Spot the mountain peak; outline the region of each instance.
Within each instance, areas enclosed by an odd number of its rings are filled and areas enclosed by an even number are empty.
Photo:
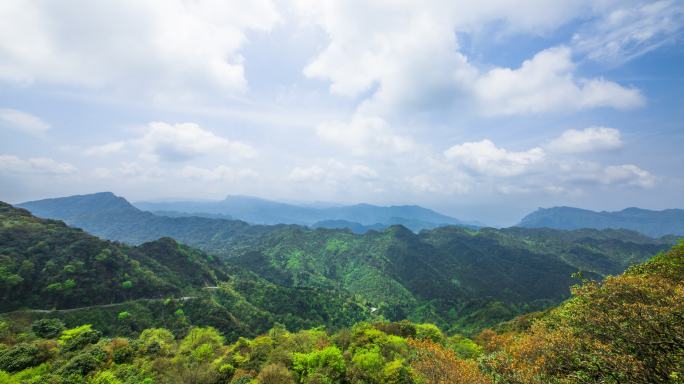
[[[27,209],[37,216],[50,217],[57,215],[62,216],[66,213],[71,216],[96,213],[100,214],[108,212],[139,212],[139,210],[130,204],[125,198],[118,196],[111,192],[100,192],[92,194],[77,195],[59,198],[54,198],[25,202],[16,206]]]

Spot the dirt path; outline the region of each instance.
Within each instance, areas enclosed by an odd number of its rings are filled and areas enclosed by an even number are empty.
[[[155,302],[164,301],[168,299],[138,299],[134,300],[116,303],[96,305],[87,306],[74,308],[62,309],[24,309],[16,310],[8,312],[0,313],[0,315],[7,315],[15,313],[66,313],[75,311],[92,309],[99,308],[108,308],[120,306],[131,303],[140,302]],[[196,296],[186,296],[169,300],[177,302],[191,300],[199,298]]]

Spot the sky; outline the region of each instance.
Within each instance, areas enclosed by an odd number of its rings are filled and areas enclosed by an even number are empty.
[[[418,204],[466,220],[477,220],[492,225],[511,225],[536,208],[565,205],[597,210],[617,210],[633,206],[653,209],[684,208],[684,1],[540,0],[517,1],[391,0],[153,0],[90,1],[4,0],[0,4],[0,200],[12,202],[109,190],[132,201],[176,199],[220,200],[228,195],[251,195],[278,201],[392,204]]]

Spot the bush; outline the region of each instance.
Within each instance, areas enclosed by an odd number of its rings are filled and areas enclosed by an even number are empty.
[[[341,352],[336,346],[331,346],[320,350],[305,354],[301,353],[294,353],[293,368],[301,377],[311,376],[315,374],[324,375],[335,382],[339,381],[344,377],[345,369],[345,362]]]
[[[165,356],[169,355],[173,346],[174,338],[173,334],[169,330],[162,328],[152,328],[150,329],[146,329],[139,335],[140,349],[142,353],[147,354]]]
[[[262,369],[257,377],[260,384],[286,384],[295,383],[291,373],[285,366],[278,364],[271,364],[266,366]]]
[[[424,339],[430,340],[434,342],[441,342],[443,339],[443,335],[441,331],[438,327],[433,324],[416,324],[416,338],[420,340],[426,340]]]
[[[97,343],[101,336],[101,332],[92,329],[91,324],[87,324],[64,331],[63,332],[58,341],[60,346],[67,351],[74,351],[80,349],[89,344]]]
[[[51,339],[56,338],[60,335],[65,328],[64,324],[61,320],[57,319],[53,319],[45,318],[33,322],[31,327],[33,332],[39,337],[47,339]]]
[[[26,343],[20,343],[8,349],[0,351],[0,369],[9,372],[16,372],[38,364],[37,357],[39,352],[38,348],[34,345]]]

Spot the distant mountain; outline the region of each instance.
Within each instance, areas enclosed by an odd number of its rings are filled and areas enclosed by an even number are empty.
[[[180,212],[196,214],[227,215],[233,218],[256,224],[288,224],[313,225],[319,222],[334,221],[356,223],[366,226],[401,224],[417,232],[423,229],[431,229],[441,225],[455,225],[474,226],[459,220],[422,207],[413,205],[395,206],[379,206],[367,204],[361,204],[346,206],[311,206],[287,204],[248,196],[229,196],[222,201],[208,202],[179,201],[175,202],[139,202],[134,204],[140,209],[153,212]]]
[[[81,228],[97,236],[111,240],[121,241],[131,244],[139,244],[165,237],[172,237],[178,241],[204,249],[221,249],[226,247],[228,242],[237,241],[242,236],[256,236],[268,228],[261,226],[252,226],[242,221],[191,216],[173,217],[155,215],[136,208],[123,198],[107,192],[93,194],[47,199],[23,203],[15,206],[31,211],[35,216],[62,220],[72,226]]]
[[[546,209],[541,208],[522,219],[518,226],[532,228],[540,228],[545,227],[559,229],[569,229],[592,228],[598,229],[615,228],[621,228],[633,230],[650,236],[657,237],[667,235],[684,235],[684,209],[670,209],[657,211],[635,208],[628,208],[621,211],[613,212],[603,211],[599,212],[571,207],[554,207]]]

